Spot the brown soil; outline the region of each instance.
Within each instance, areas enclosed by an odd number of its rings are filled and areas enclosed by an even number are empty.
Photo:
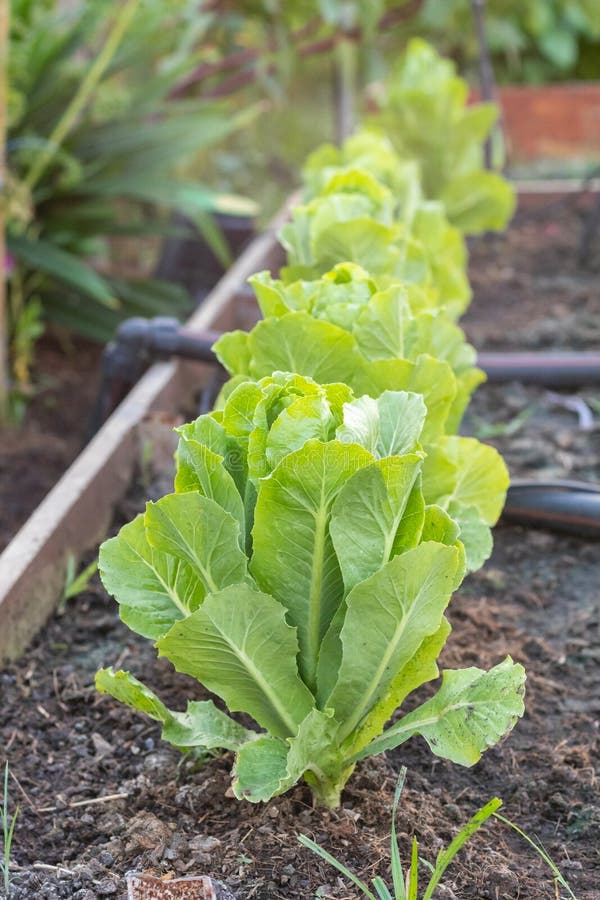
[[[27,409],[24,421],[20,426],[0,428],[0,552],[81,450],[84,442],[91,409],[97,392],[101,347],[80,338],[66,344],[47,336],[37,345],[35,370],[33,374],[35,393]]]
[[[61,331],[58,338],[47,335],[36,345],[32,398],[28,404],[24,420],[19,426],[0,428],[0,553],[79,453],[86,442],[93,407],[99,387],[102,347],[83,338],[71,336]],[[204,240],[196,236],[187,240],[175,239],[165,241],[156,276],[179,283],[188,290],[197,302],[201,302],[223,274],[223,267]],[[252,220],[245,218],[217,216],[235,260],[254,235]],[[124,275],[139,275],[139,240],[136,252],[127,240],[114,245],[113,269]],[[155,241],[146,241],[149,261],[156,256]]]
[[[504,800],[505,814],[533,837],[539,838],[562,870],[578,900],[596,900],[600,895],[600,806],[598,788],[600,705],[600,554],[597,542],[504,526],[497,528],[494,554],[482,571],[468,579],[451,604],[452,633],[441,662],[448,667],[495,665],[508,652],[528,670],[527,713],[509,738],[468,771],[435,758],[419,738],[386,756],[360,764],[344,793],[341,810],[313,809],[308,791],[301,786],[263,806],[237,802],[229,793],[230,755],[196,766],[159,741],[159,728],[93,691],[93,675],[100,665],[119,664],[153,686],[176,708],[202,693],[190,679],[174,674],[165,660],[157,660],[150,644],[130,633],[118,620],[116,606],[96,583],[54,618],[21,662],[0,673],[1,704],[0,740],[10,764],[10,804],[22,804],[13,845],[14,898],[123,898],[127,870],[213,875],[227,884],[238,900],[292,898],[357,898],[357,890],[296,842],[299,832],[313,837],[365,879],[379,873],[389,880],[389,817],[396,777],[402,764],[409,768],[398,820],[403,860],[407,860],[411,835],[418,834],[421,857],[431,860],[478,807],[496,794]],[[591,276],[572,265],[579,214],[560,207],[557,217],[523,217],[506,237],[479,240],[473,248],[473,280],[478,294],[466,326],[480,347],[527,347],[543,321],[546,346],[595,346],[586,336],[588,316],[598,324],[600,301]],[[513,474],[598,476],[598,431],[577,432],[577,419],[536,388],[481,388],[470,412],[470,430],[501,430],[492,440],[502,446]],[[498,821],[486,826],[461,852],[435,896],[451,900],[564,900],[567,891],[555,885],[550,869],[519,836]],[[118,521],[129,520],[149,492],[137,490],[120,511]],[[572,273],[561,294],[538,286],[567,271]],[[512,290],[493,267],[498,262],[520,275]],[[579,393],[593,407],[598,389],[584,388]],[[552,321],[560,302],[568,312]],[[571,322],[568,342],[564,343],[565,321]],[[518,414],[537,403],[529,418]],[[493,317],[502,306],[502,326]]]

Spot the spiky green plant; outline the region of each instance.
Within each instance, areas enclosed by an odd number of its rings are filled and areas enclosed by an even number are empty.
[[[3,837],[3,854],[0,860],[0,871],[2,872],[4,889],[7,898],[9,894],[10,884],[10,860],[12,845],[16,823],[19,811],[18,804],[12,816],[9,815],[8,806],[8,788],[9,764],[6,760],[4,774],[3,795],[2,806],[0,812]]]
[[[129,0],[120,4],[99,0],[76,4],[68,11],[56,0],[16,0],[11,6],[7,153],[8,173],[4,200],[8,251],[11,260],[8,312],[14,382],[26,385],[32,346],[40,330],[29,320],[45,318],[99,341],[109,339],[119,320],[130,315],[184,314],[191,302],[183,288],[147,276],[149,252],[159,239],[173,232],[167,212],[176,210],[213,234],[206,222],[212,212],[249,213],[255,207],[240,198],[217,193],[181,174],[184,164],[254,118],[262,107],[255,105],[240,111],[234,103],[171,98],[172,89],[196,63],[211,16],[199,16],[191,0],[176,0],[166,5],[156,0]],[[117,270],[112,262],[115,242],[128,239],[128,265]]]
[[[333,856],[305,835],[299,835],[299,841],[331,865],[358,887],[368,900],[419,900],[419,862],[417,837],[413,837],[410,866],[405,875],[402,865],[396,827],[396,821],[399,801],[406,777],[406,768],[402,767],[398,780],[392,810],[390,851],[393,894],[381,876],[375,876],[371,881],[373,890]],[[503,803],[499,798],[493,798],[468,820],[445,850],[440,851],[428,882],[420,900],[431,900],[446,870],[458,852],[466,842]]]

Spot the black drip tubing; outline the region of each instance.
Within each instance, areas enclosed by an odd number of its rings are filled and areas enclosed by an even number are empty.
[[[502,515],[503,521],[532,526],[542,527],[588,538],[600,538],[600,485],[576,481],[562,480],[543,482],[538,482],[527,480],[514,480],[509,487],[505,508]]]

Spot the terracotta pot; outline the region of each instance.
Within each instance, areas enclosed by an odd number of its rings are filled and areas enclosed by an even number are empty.
[[[505,129],[508,141],[508,154],[511,162],[522,162],[536,160],[600,159],[600,82],[583,82],[540,86],[506,86],[498,89],[498,99],[502,107]],[[479,94],[474,91],[473,100],[479,99]]]

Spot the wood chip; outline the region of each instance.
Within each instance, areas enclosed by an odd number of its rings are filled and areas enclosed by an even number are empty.
[[[224,887],[215,883],[209,876],[198,876],[170,879],[159,878],[146,874],[132,874],[127,875],[128,900],[235,900],[232,894]]]

